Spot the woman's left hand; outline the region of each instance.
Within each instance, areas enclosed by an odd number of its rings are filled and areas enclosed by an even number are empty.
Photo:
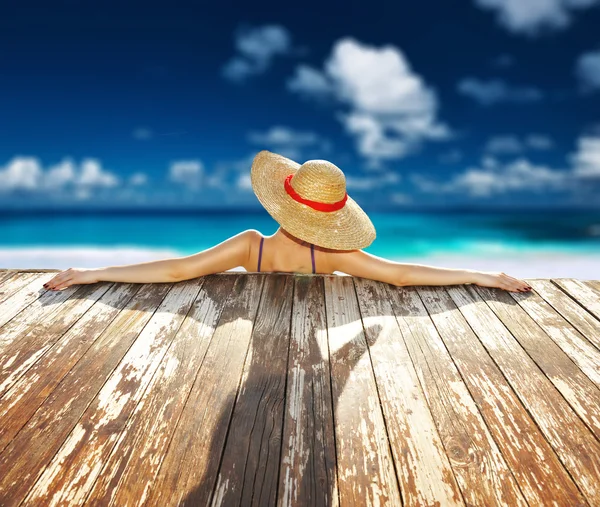
[[[98,274],[98,270],[94,269],[78,268],[69,268],[58,273],[54,277],[44,284],[44,288],[52,290],[60,290],[76,284],[89,284],[99,282]]]

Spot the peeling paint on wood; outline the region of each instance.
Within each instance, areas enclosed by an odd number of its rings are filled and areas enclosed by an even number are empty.
[[[108,506],[235,505],[321,506],[356,505],[592,505],[600,493],[598,371],[600,282],[569,279],[531,280],[535,293],[519,294],[473,286],[399,287],[350,276],[224,273],[173,284],[99,283],[52,292],[40,288],[57,270],[0,270],[0,505],[104,505]]]

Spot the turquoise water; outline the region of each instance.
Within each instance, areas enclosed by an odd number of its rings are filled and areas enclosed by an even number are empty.
[[[365,250],[372,254],[399,261],[428,263],[441,266],[504,271],[520,277],[577,277],[585,279],[600,279],[600,212],[529,212],[523,213],[510,212],[480,213],[465,212],[435,213],[369,213],[377,231],[377,239]],[[177,255],[189,255],[210,247],[246,229],[252,228],[271,235],[279,225],[264,211],[249,212],[185,213],[136,212],[132,213],[57,213],[0,214],[0,268],[46,268],[65,269],[72,266],[89,267],[134,263]]]
[[[583,212],[471,213],[455,213],[439,214],[406,212],[399,214],[369,214],[377,230],[377,240],[365,250],[376,255],[395,257],[427,255],[451,252],[473,254],[487,252],[549,250],[567,252],[600,253],[600,213]],[[259,229],[263,234],[272,234],[279,227],[268,214],[261,212],[232,213],[188,214],[46,214],[0,215],[0,248],[39,246],[67,247],[71,246],[169,248],[186,255],[209,247],[247,228]]]

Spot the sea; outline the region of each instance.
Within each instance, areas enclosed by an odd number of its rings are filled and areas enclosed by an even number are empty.
[[[501,271],[521,279],[546,278],[574,278],[582,280],[600,280],[600,211],[561,210],[493,211],[460,211],[428,212],[407,210],[400,212],[374,212],[368,213],[377,231],[377,239],[364,251],[399,262],[488,271]],[[70,267],[100,267],[129,264],[193,254],[213,246],[246,229],[256,229],[266,235],[274,233],[279,225],[263,210],[228,211],[98,210],[39,211],[0,211],[0,268],[37,269],[66,269]]]

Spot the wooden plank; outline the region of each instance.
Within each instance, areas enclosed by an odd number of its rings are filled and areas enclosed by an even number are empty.
[[[84,297],[99,290],[105,292],[110,285],[103,283],[97,283],[88,285],[74,285],[60,291],[44,291],[38,298],[32,297],[23,305],[24,301],[15,301],[14,307],[14,316],[0,328],[0,351],[6,351],[7,347],[14,346],[31,332],[35,333],[41,322],[51,322],[54,316],[61,311],[65,302],[74,297]],[[24,290],[14,295],[7,303],[28,291]],[[40,282],[33,282],[34,286]]]
[[[127,421],[143,394],[167,351],[198,293],[203,282],[202,277],[175,284],[118,366],[102,388],[26,497],[26,502],[33,504],[52,504],[61,502],[80,503],[87,496]]]
[[[339,492],[341,505],[378,505],[382,504],[401,505],[401,497],[396,476],[374,375],[369,356],[352,277],[338,277],[334,275],[325,277],[325,288],[327,321],[331,366]]]
[[[123,307],[140,288],[141,284],[104,284],[104,289],[110,287],[95,304],[93,299],[80,299],[80,305],[74,308],[68,304],[72,299],[63,304],[67,312],[73,310],[73,314],[83,315],[76,323],[65,332],[65,327],[57,325],[63,320],[67,320],[68,316],[63,314],[56,322],[47,323],[47,337],[40,333],[39,349],[48,351],[39,361],[29,360],[27,362],[34,365],[18,378],[17,372],[24,369],[25,363],[20,363],[20,367],[14,369],[11,375],[4,380],[3,386],[7,386],[11,380],[12,386],[0,400],[0,450],[4,449],[19,430],[29,419],[70,370],[81,358],[117,315]],[[31,357],[40,356],[35,350]],[[100,293],[98,286],[95,293]]]
[[[319,277],[297,276],[295,283],[288,367],[288,375],[282,446],[281,467],[277,502],[279,506],[339,506],[333,420],[333,405],[331,391],[323,279]]]
[[[420,348],[414,347],[418,355],[420,350],[429,350],[432,355],[443,359],[442,364],[448,363],[444,368],[439,367],[440,360],[429,360],[431,372],[427,373],[435,381],[445,369],[452,369],[448,361],[452,361],[460,373],[460,377],[449,382],[451,386],[460,386],[461,377],[471,395],[461,395],[462,401],[456,403],[453,399],[449,404],[459,406],[474,400],[492,436],[525,497],[530,505],[548,505],[554,501],[561,505],[580,505],[585,503],[576,486],[562,466],[553,450],[529,415],[524,409],[516,395],[465,319],[444,287],[419,287],[418,292],[423,303],[409,293],[402,291],[391,291],[405,322],[402,330],[407,334],[413,333],[420,337]],[[478,449],[486,444],[477,443],[483,438],[482,430],[465,426],[469,436],[458,441],[456,453],[467,460],[463,443],[473,440]],[[498,459],[494,456],[474,460],[474,466],[487,468]],[[505,484],[496,484],[494,477],[486,476],[487,485],[482,484],[477,488],[492,487],[503,488]],[[421,322],[428,311],[435,327],[429,328]],[[433,338],[439,333],[444,342],[436,342]],[[471,418],[475,417],[472,407],[467,407]],[[511,487],[506,494],[515,494]],[[471,505],[484,503],[468,501]],[[420,325],[423,329],[417,334]]]
[[[4,344],[0,350],[0,397],[4,394],[18,379],[50,349],[71,326],[76,325],[78,321],[111,287],[113,283],[95,283],[74,288],[69,299],[64,300],[69,293],[52,295],[54,302],[46,304],[42,303],[44,296],[33,303],[16,318],[6,325],[2,340]],[[57,302],[58,297],[63,300]]]
[[[515,486],[516,495],[507,496],[486,487],[476,490],[471,489],[481,486],[482,473],[504,478],[509,486],[514,482],[506,466],[495,466],[487,460],[485,470],[479,469],[462,460],[453,470],[442,442],[452,445],[453,441],[464,435],[458,435],[455,427],[442,427],[440,437],[407,347],[395,316],[387,289],[385,284],[366,279],[355,278],[355,284],[367,342],[394,458],[404,505],[464,505],[461,488],[468,504],[492,505],[494,497],[517,500],[522,497]],[[405,336],[413,347],[417,346],[414,336]],[[460,402],[460,398],[452,395],[447,399],[454,398],[454,402]],[[403,289],[409,291],[418,299],[415,290]],[[455,478],[455,473],[461,485],[460,489]],[[440,394],[428,392],[430,397]],[[450,412],[453,404],[449,402]],[[503,462],[497,451],[497,457]],[[462,389],[468,394],[463,384]],[[425,311],[425,319],[429,320]]]
[[[580,305],[558,287],[549,280],[537,280],[532,282],[532,286],[538,294],[546,300],[557,312],[583,335],[591,343],[600,351],[600,320],[596,319],[588,311],[583,311]]]
[[[235,278],[208,275],[189,313],[178,332],[172,347],[168,351],[144,395],[134,412],[85,502],[90,505],[141,505],[149,488],[155,479],[184,406],[214,333],[217,323],[234,285]]]
[[[41,297],[46,301],[52,300],[56,297],[61,298],[69,297],[76,288],[70,287],[62,291],[57,292],[47,291],[41,286],[49,279],[53,276],[49,274],[38,275],[34,274],[26,279],[22,285],[19,280],[16,283],[19,288],[15,291],[10,293],[0,305],[0,338],[4,333],[3,326],[12,319],[35,300]]]
[[[46,465],[59,449],[84,412],[147,323],[173,284],[156,283],[145,285],[141,288],[136,297],[132,299],[63,379],[33,416],[8,445],[0,455],[0,505],[19,505]]]
[[[596,290],[596,291],[600,292],[600,280],[587,280],[583,282],[583,283],[589,287]]]
[[[490,290],[482,287],[478,292],[535,361],[596,436],[600,439],[600,389],[600,351],[592,345],[537,294],[511,293]],[[511,301],[511,296],[518,304]]]
[[[181,416],[158,474],[146,493],[145,504],[165,506],[185,504],[190,505],[208,505],[215,484],[229,423],[241,377],[264,281],[267,276],[252,274],[240,274],[236,279],[232,293],[226,304]]]
[[[23,274],[15,273],[9,273],[8,275],[0,287],[0,303],[2,303],[29,283],[36,278],[36,275],[32,273]],[[6,310],[0,304],[0,318]]]
[[[6,283],[11,279],[13,279],[20,276],[16,273],[5,271],[0,270],[0,291],[2,290],[2,286]]]
[[[276,505],[284,407],[294,282],[294,278],[274,274],[267,277],[252,334],[249,351],[244,367],[241,386],[236,401],[217,479],[212,506],[247,505]],[[195,500],[193,505],[202,505]]]
[[[533,417],[562,462],[586,498],[593,503],[600,495],[600,448],[600,444],[582,421],[508,330],[482,298],[474,287],[466,286],[450,286],[448,292],[470,325],[500,368],[513,389]]]
[[[559,279],[552,279],[553,282],[573,298],[584,308],[597,318],[600,319],[600,291],[591,286],[586,284],[579,280],[567,278],[563,278]]]

